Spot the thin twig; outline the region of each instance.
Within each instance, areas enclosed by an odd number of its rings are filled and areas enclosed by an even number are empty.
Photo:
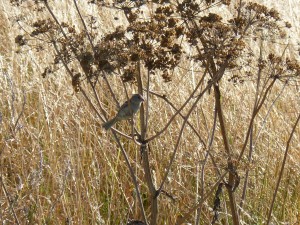
[[[149,93],[162,99],[172,107],[172,109],[173,109],[177,112],[179,109],[164,95],[162,95],[154,91],[150,90],[149,89]],[[188,119],[187,122],[187,123],[193,131],[197,136],[199,139],[199,140],[204,147],[205,148],[206,148],[206,144],[203,140],[199,133],[196,129],[191,122],[190,123]],[[181,113],[183,112],[179,112],[179,114],[181,117],[181,118],[185,119],[185,116]]]
[[[154,135],[146,140],[148,142],[156,138],[165,132],[170,125],[174,120],[175,118],[182,110],[190,101],[194,96],[194,95],[204,80],[206,74],[206,70],[196,87],[185,102],[176,112],[169,120],[165,126],[158,132]],[[201,95],[202,95],[211,87],[211,85],[210,83],[205,90],[203,91]],[[210,86],[209,88],[208,87],[209,86]]]
[[[89,41],[91,46],[92,46],[92,48],[94,55],[96,54],[94,45],[92,41],[91,37],[88,31],[87,27],[83,18],[77,4],[76,0],[73,0],[76,10],[78,14],[83,25],[84,29]]]
[[[276,186],[273,196],[273,197],[270,208],[268,213],[268,217],[267,220],[266,225],[269,225],[270,223],[272,213],[275,201],[279,187],[283,174],[286,163],[287,158],[288,154],[289,147],[293,136],[295,132],[295,131],[300,119],[300,112],[295,123],[294,124],[288,140],[287,142],[285,151],[284,156],[282,163],[280,173],[279,171],[279,175]]]
[[[26,97],[24,91],[24,89],[22,89],[23,95],[23,102],[22,106],[21,111],[19,114],[14,126],[14,132],[16,132],[16,129],[18,125],[20,119],[24,112],[25,107],[26,103]]]
[[[261,98],[260,102],[259,102],[257,107],[253,113],[251,118],[250,121],[246,135],[245,141],[237,161],[237,163],[241,163],[240,162],[246,149],[248,142],[250,134],[251,128],[253,126],[254,122],[254,120],[256,116],[260,110],[264,103],[269,92],[273,86],[276,80],[277,79],[273,79],[269,85],[266,89],[266,90],[263,94]]]
[[[13,215],[16,222],[16,224],[20,225],[20,223],[17,216],[15,211],[14,208],[12,201],[9,196],[9,194],[4,183],[2,175],[1,174],[0,179],[1,185],[5,194],[5,198],[6,197]]]
[[[253,146],[256,146],[256,144],[258,140],[259,136],[260,138],[261,133],[265,126],[267,119],[268,118],[270,113],[273,108],[273,107],[277,101],[281,96],[282,95],[284,90],[287,85],[289,80],[287,80],[284,84],[280,92],[275,98],[271,104],[263,120],[260,130],[259,129],[257,136],[256,134],[255,140]]]
[[[145,136],[146,136],[148,128],[149,118],[150,98],[149,100],[150,84],[150,76],[151,74],[149,70],[147,72],[147,81],[146,96],[147,101],[146,108],[145,124],[145,132],[146,132]]]
[[[167,103],[176,111],[178,111],[178,110],[170,100],[164,95],[159,94],[151,90],[150,89],[149,93],[162,99]],[[201,136],[194,126],[189,122],[189,118],[187,118],[187,123],[198,138],[201,143],[202,144],[204,149],[207,149],[207,145],[206,144],[203,140]],[[218,175],[221,176],[221,174],[218,168],[213,156],[209,150],[208,153],[211,158],[212,162],[214,166],[217,171]],[[180,115],[182,119],[184,119],[186,118],[180,111],[179,115]]]
[[[206,163],[211,150],[215,134],[216,127],[217,121],[217,114],[216,105],[215,103],[214,116],[214,117],[212,129],[209,142],[207,151],[205,155],[205,157],[202,163],[201,174],[201,198],[204,198],[204,177],[205,173],[204,172]],[[201,208],[200,206],[197,213],[195,225],[199,225],[200,221],[201,213]],[[221,175],[220,174],[219,170],[217,170],[219,175]]]
[[[137,193],[137,197],[139,202],[140,208],[145,224],[148,224],[147,219],[147,218],[143,204],[143,202],[139,188],[139,184],[138,183],[137,178],[131,165],[128,157],[126,152],[117,135],[115,131],[112,131],[114,137],[119,147],[120,148],[124,158],[127,166],[129,170],[132,180],[133,183],[135,187],[135,189]]]

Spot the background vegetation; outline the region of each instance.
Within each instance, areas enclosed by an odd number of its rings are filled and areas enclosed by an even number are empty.
[[[63,27],[71,41],[64,38],[55,22],[50,25],[42,21],[51,17],[43,1],[11,1],[0,2],[0,75],[0,171],[1,175],[0,220],[4,224],[124,224],[131,220],[144,220],[139,199],[144,207],[144,213],[151,224],[174,224],[180,222],[194,224],[209,224],[217,218],[216,224],[299,224],[300,199],[299,190],[300,160],[299,126],[292,132],[299,114],[298,63],[299,55],[297,18],[299,7],[296,1],[279,1],[268,9],[275,7],[283,18],[277,26],[276,13],[261,24],[254,24],[259,30],[250,29],[242,43],[237,42],[242,34],[237,32],[236,36],[223,38],[229,40],[230,62],[228,67],[228,52],[217,52],[214,59],[218,72],[226,64],[226,71],[218,82],[209,61],[211,54],[195,48],[196,34],[184,35],[184,41],[172,33],[172,48],[176,44],[181,47],[173,51],[175,61],[165,59],[166,51],[162,48],[164,39],[157,39],[154,45],[160,64],[153,64],[148,54],[142,54],[141,45],[127,52],[123,45],[123,35],[112,47],[109,42],[115,38],[108,34],[116,30],[120,32],[131,25],[128,11],[120,10],[120,5],[133,6],[139,2],[106,7],[87,1],[78,1],[79,15],[73,1],[48,1],[50,8],[59,22],[66,22]],[[123,103],[132,93],[143,92],[147,100],[141,113],[134,123],[141,134],[134,142],[131,138],[132,125],[124,121],[117,124],[115,133],[104,131],[101,126],[103,120],[115,114],[118,102]],[[216,25],[220,20],[207,14],[223,16],[222,24],[228,25],[228,20],[234,17],[242,1],[203,2],[209,7],[196,19]],[[142,22],[154,16],[155,4],[150,3],[138,15]],[[142,65],[136,67],[123,57],[124,52],[137,56]],[[91,46],[80,16],[84,20],[95,46]],[[170,124],[163,133],[152,140],[146,141],[158,134],[169,120]],[[218,108],[222,110],[226,134],[222,128]],[[88,59],[93,49],[97,51],[92,64]],[[121,148],[124,149],[134,175],[132,175]],[[221,108],[217,107],[218,89],[221,94],[220,103]],[[157,27],[156,33],[166,31],[166,27]],[[183,26],[185,20],[176,21],[176,26]],[[96,77],[98,84],[93,86],[90,82]],[[186,107],[178,111],[188,98]],[[209,30],[207,36],[217,37]],[[76,45],[76,52],[72,51],[71,45]],[[67,70],[63,62],[69,65],[71,71]],[[97,114],[90,103],[97,106]],[[133,176],[137,181],[138,190],[133,181]],[[190,22],[196,17],[185,17]],[[87,99],[83,94],[82,89],[86,89]],[[60,50],[55,53],[55,43]],[[253,113],[261,103],[258,113]],[[168,165],[171,171],[166,175]],[[259,1],[267,5],[272,3]],[[174,161],[169,163],[174,154]],[[198,103],[193,106],[200,95]]]

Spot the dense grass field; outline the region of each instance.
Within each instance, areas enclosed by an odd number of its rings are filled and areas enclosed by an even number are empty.
[[[15,37],[24,32],[37,13],[28,14],[32,6],[28,3],[20,7],[13,7],[8,0],[0,0],[0,186],[0,224],[126,224],[129,219],[142,219],[137,194],[124,158],[110,131],[105,131],[101,126],[103,121],[97,116],[81,93],[75,91],[63,65],[57,71],[43,78],[42,74],[52,57],[43,51],[36,51],[33,46],[21,49],[15,42]],[[237,205],[240,205],[244,182],[247,172],[248,180],[246,196],[242,208],[238,208],[241,224],[265,224],[283,162],[288,140],[300,110],[299,81],[296,79],[290,82],[277,82],[269,93],[263,106],[256,118],[253,130],[253,149],[251,162],[247,159],[248,153],[242,158],[237,171],[240,178],[240,184],[235,191]],[[228,157],[224,151],[221,129],[217,123],[213,143],[210,149],[214,162],[208,156],[203,144],[190,126],[186,126],[182,134],[175,159],[163,189],[167,194],[159,195],[158,224],[172,225],[181,216],[196,204],[219,179],[219,172],[226,171]],[[247,76],[242,83],[235,83],[229,80],[236,72],[230,70],[220,84],[222,95],[221,99],[230,147],[234,159],[238,158],[240,151],[243,146],[255,99],[256,84]],[[300,126],[298,125],[290,143],[281,181],[273,208],[271,224],[300,224]],[[164,82],[162,76],[152,76],[150,90],[160,95],[166,95],[176,108],[180,108],[196,86],[203,71],[197,64],[185,59],[173,75],[171,82]],[[163,179],[184,119],[178,115],[163,135],[151,142],[148,156],[154,185],[158,186]],[[258,1],[276,9],[293,25],[285,41],[266,42],[264,48],[269,52],[269,44],[274,51],[281,53],[288,42],[287,54],[297,59],[299,55],[292,53],[299,51],[300,35],[299,16],[300,8],[298,0],[288,1]],[[214,93],[205,93],[190,116],[189,121],[207,145],[210,141],[214,119]],[[150,197],[145,181],[140,149],[136,143],[121,136],[120,140],[127,153],[131,165],[137,178],[146,214],[150,215]],[[120,25],[126,25],[124,15],[119,11],[106,8],[98,9],[85,1],[78,1],[85,20],[91,14],[100,19],[99,33],[107,33]],[[149,105],[148,137],[155,135],[169,120],[176,111],[162,98],[150,94]],[[60,20],[72,22],[75,28],[82,26],[72,1],[63,1],[57,0],[49,3]],[[117,108],[103,78],[96,90],[109,118],[116,114]],[[221,204],[219,219],[215,224],[232,224],[226,189],[221,193]],[[126,98],[121,77],[110,73],[107,79],[121,104]],[[210,224],[212,219],[215,193],[205,200],[202,207],[200,224]],[[129,122],[123,121],[115,126],[124,133],[130,135],[131,127]],[[130,95],[137,92],[136,83],[126,83],[126,89]],[[227,9],[217,8],[216,12],[222,12],[229,18],[231,6]],[[254,54],[259,51],[259,42],[251,40]],[[195,225],[196,212],[185,223]],[[17,18],[22,16],[26,18],[24,23],[18,22]],[[190,104],[182,110],[183,115],[187,114]],[[141,126],[136,122],[137,130]],[[142,82],[148,82],[145,77]]]

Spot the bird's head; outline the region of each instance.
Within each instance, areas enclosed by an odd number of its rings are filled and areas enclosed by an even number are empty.
[[[144,99],[142,95],[138,94],[134,94],[131,99],[134,103],[135,102],[139,103],[144,102]]]

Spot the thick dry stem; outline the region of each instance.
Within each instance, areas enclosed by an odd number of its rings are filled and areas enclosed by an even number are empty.
[[[145,179],[151,196],[151,214],[150,225],[156,225],[157,223],[158,211],[158,200],[156,197],[156,189],[153,183],[153,181],[150,168],[149,158],[148,157],[147,144],[142,144],[141,146],[141,150],[143,167],[145,175]],[[141,137],[141,142],[143,143],[146,138],[148,121],[146,121],[146,119],[148,120],[148,112],[149,108],[148,105],[149,104],[147,101],[147,116],[145,112],[144,106],[141,106],[140,111],[140,115]],[[142,76],[141,65],[139,62],[138,67],[139,72],[137,76],[138,90],[139,94],[143,94],[143,89]],[[149,90],[150,75],[150,73],[148,73],[147,87]],[[147,97],[149,97],[149,91],[148,89],[147,92]],[[149,99],[146,100],[149,101]]]
[[[227,166],[228,166],[229,173],[228,186],[227,191],[228,189],[229,203],[231,210],[233,222],[234,225],[239,225],[239,217],[237,209],[237,203],[236,205],[235,195],[232,189],[235,185],[236,178],[234,173],[235,169],[231,158],[231,152],[230,148],[227,134],[226,127],[223,115],[221,101],[221,96],[219,86],[215,85],[214,86],[216,105],[216,110],[217,110],[221,133],[223,140],[224,147],[227,154],[228,160]]]

